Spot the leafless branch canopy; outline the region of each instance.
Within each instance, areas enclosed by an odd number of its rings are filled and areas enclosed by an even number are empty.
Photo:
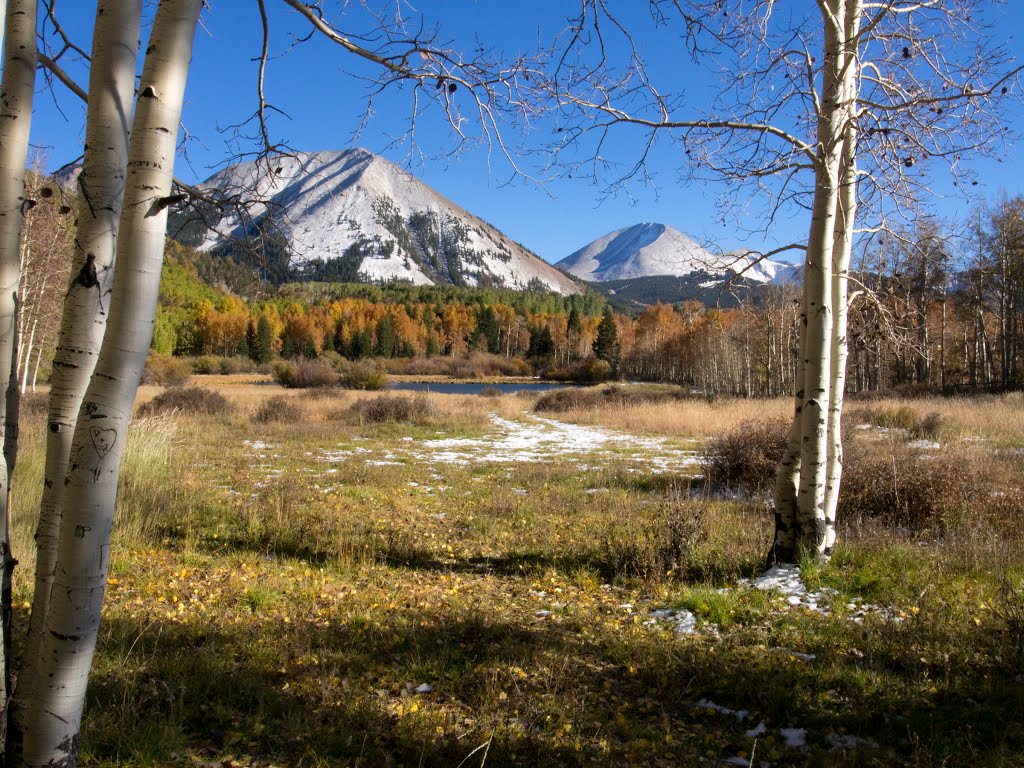
[[[678,147],[679,167],[686,178],[730,181],[737,200],[749,199],[752,192],[765,201],[766,228],[788,204],[806,206],[816,166],[826,154],[815,131],[822,111],[823,38],[830,2],[785,3],[763,0],[649,0],[650,18],[660,47],[676,46],[681,70],[686,59],[716,68],[719,84],[713,99],[689,96],[677,72],[647,61],[637,42],[637,33],[618,17],[609,0],[579,0],[579,12],[559,41],[552,93],[560,108],[558,165],[567,171],[585,170],[613,188],[651,177],[652,148],[661,140]],[[863,21],[856,41],[858,97],[854,115],[862,212],[868,219],[899,215],[927,189],[942,168],[961,186],[975,184],[965,160],[978,153],[999,157],[1012,135],[1006,119],[1010,103],[1020,103],[1019,67],[996,37],[992,20],[975,0],[881,0],[863,3]],[[633,151],[625,166],[611,163],[612,146],[619,155],[618,133],[628,129]]]

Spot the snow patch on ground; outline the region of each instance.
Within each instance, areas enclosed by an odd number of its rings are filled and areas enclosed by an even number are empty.
[[[838,594],[836,590],[827,587],[812,591],[803,583],[798,565],[785,564],[768,569],[762,576],[751,579],[740,580],[739,586],[776,592],[784,601],[787,606],[800,607],[823,616],[831,616],[834,599]],[[856,623],[862,623],[867,616],[873,616],[889,621],[898,622],[904,620],[904,614],[891,608],[864,602],[857,597],[845,604],[846,618]],[[790,653],[798,658],[804,658],[806,654]]]
[[[720,714],[731,715],[741,722],[745,720],[749,715],[748,710],[735,710],[717,704],[707,699],[700,699],[694,706],[699,709],[705,709],[714,711]]]
[[[860,747],[866,747],[874,749],[878,749],[878,743],[873,740],[867,739],[850,734],[839,734],[831,733],[826,735],[826,739],[830,746],[834,750],[851,750]]]
[[[477,438],[445,438],[441,432],[437,438],[422,440],[403,438],[400,446],[388,452],[378,452],[362,447],[321,450],[314,457],[317,462],[339,463],[358,458],[368,465],[381,466],[406,463],[447,464],[502,463],[527,463],[563,459],[573,459],[581,470],[594,469],[613,459],[641,465],[643,471],[656,474],[695,468],[699,461],[697,451],[678,448],[662,438],[641,437],[617,431],[577,425],[537,416],[527,416],[524,421],[509,420],[492,413],[490,419],[496,430],[491,434]],[[513,494],[526,495],[525,488],[512,488]],[[253,450],[270,448],[262,443],[253,443]],[[608,489],[588,489],[589,493],[603,492]]]
[[[767,733],[768,731],[765,721],[761,720],[758,725],[751,729],[747,730],[744,734],[745,737],[750,738],[756,738]]]
[[[740,580],[740,585],[767,591],[773,591],[783,596],[787,604],[794,607],[800,606],[810,611],[827,616],[831,614],[828,606],[836,593],[834,589],[826,588],[810,592],[802,580],[799,567],[795,565],[785,564],[770,569],[758,578]]]
[[[807,745],[807,733],[806,729],[800,728],[783,728],[779,730],[779,734],[783,739],[787,747],[794,748],[801,748]]]
[[[530,416],[524,421],[512,421],[491,413],[490,419],[496,428],[496,433],[479,438],[444,438],[425,440],[409,451],[415,460],[459,464],[475,462],[506,463],[540,462],[559,457],[586,455],[590,460],[618,459],[643,463],[647,472],[660,473],[693,467],[698,463],[697,451],[674,448],[665,439],[639,437],[626,433],[566,423],[545,417]]]
[[[660,624],[667,624],[678,634],[685,635],[694,634],[697,630],[697,617],[692,613],[684,609],[675,610],[669,609],[651,610],[651,618],[643,622],[645,626],[656,626]]]

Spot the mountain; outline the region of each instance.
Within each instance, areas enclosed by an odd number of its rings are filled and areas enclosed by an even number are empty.
[[[603,282],[662,276],[693,277],[694,288],[707,288],[721,284],[723,280],[738,274],[751,283],[769,283],[788,282],[794,280],[798,267],[766,259],[759,262],[750,251],[739,251],[718,255],[711,253],[685,234],[671,227],[656,223],[642,223],[627,228],[614,231],[596,240],[557,263],[557,267],[581,279],[593,282]]]
[[[244,214],[231,209],[222,214],[206,205],[202,217],[178,213],[169,224],[170,235],[187,245],[224,254],[243,255],[238,243],[262,233],[265,267],[274,278],[377,282],[406,281],[416,284],[445,284],[550,290],[569,295],[582,289],[569,277],[389,161],[361,148],[340,151],[298,152],[271,157],[270,161],[239,163],[220,171],[199,186],[212,198],[250,200]]]

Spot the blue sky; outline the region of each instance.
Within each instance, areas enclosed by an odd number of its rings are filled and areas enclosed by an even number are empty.
[[[732,223],[721,224],[722,186],[679,182],[676,151],[665,141],[654,153],[655,188],[633,185],[629,195],[606,196],[604,186],[579,173],[541,186],[523,179],[509,180],[509,166],[480,148],[443,160],[415,161],[409,169],[449,198],[495,225],[548,260],[554,262],[609,231],[647,220],[669,224],[701,240],[728,248],[764,247],[806,238],[807,215],[792,210],[765,233],[746,236]],[[316,40],[292,46],[295,35],[304,35],[309,26],[278,0],[267,0],[273,34],[266,89],[269,101],[289,116],[272,121],[275,137],[302,151],[363,146],[401,164],[409,164],[406,150],[389,146],[405,129],[409,106],[408,91],[389,94],[377,103],[375,114],[358,138],[352,137],[363,113],[367,84],[358,78],[369,70],[336,47]],[[224,164],[232,151],[226,126],[245,120],[255,109],[255,78],[261,31],[253,0],[212,0],[198,32],[182,120],[189,134],[187,156],[179,159],[176,174],[187,181],[202,181]],[[573,0],[521,0],[513,5],[495,0],[422,0],[414,6],[458,47],[471,48],[478,39],[508,54],[528,50],[557,33],[579,4]],[[687,97],[701,102],[712,90],[712,77],[689,63],[677,33],[654,33],[643,1],[623,0],[617,4],[635,29],[651,68],[671,86],[685,85]],[[85,108],[57,84],[54,94],[37,92],[32,143],[46,153],[48,168],[56,168],[81,154]],[[978,165],[982,184],[973,189],[984,198],[1024,193],[1018,149],[1000,163],[987,161]],[[82,47],[88,50],[94,4],[80,0],[58,5],[62,24]],[[452,145],[437,112],[419,121],[416,138],[430,155],[442,155]],[[1024,1],[1011,0],[1001,16],[1001,29],[1024,29]],[[951,197],[938,203],[939,214],[963,218],[972,203]],[[610,158],[626,163],[631,157],[628,134],[610,146]],[[528,139],[539,146],[552,137],[551,125],[542,125]],[[1020,61],[1024,61],[1024,44],[1016,34],[1006,40]],[[65,64],[80,83],[87,82],[85,68],[69,59]],[[755,230],[759,220],[740,217],[742,223]]]

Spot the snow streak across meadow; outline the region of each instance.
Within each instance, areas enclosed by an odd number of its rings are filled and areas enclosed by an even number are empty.
[[[369,441],[364,445],[340,444],[334,447],[303,451],[298,468],[292,462],[298,457],[281,455],[279,446],[260,440],[245,441],[257,471],[266,474],[256,487],[272,486],[283,475],[282,465],[316,480],[317,493],[333,493],[341,487],[344,465],[428,468],[432,483],[407,482],[412,493],[443,498],[466,490],[445,485],[445,467],[485,465],[514,482],[517,464],[554,462],[571,463],[580,473],[597,472],[587,494],[609,492],[601,483],[599,473],[613,462],[627,472],[700,478],[700,457],[696,442],[640,436],[614,430],[573,424],[528,413],[512,420],[491,412],[489,432],[475,437],[449,436],[441,431],[430,437],[401,436],[383,445]],[[897,623],[906,619],[906,614],[827,587],[808,588],[796,566],[780,566],[760,575],[709,592],[743,601],[743,595],[768,593],[768,616],[790,614],[811,621],[823,621],[834,617],[860,625],[867,620]],[[670,636],[719,639],[732,631],[679,605],[667,605],[663,598],[636,593],[611,608],[625,626],[635,623]],[[713,711],[728,721],[734,719],[748,727],[743,736],[753,744],[769,735],[789,749],[806,750],[810,733],[798,723],[770,726],[763,714],[741,709],[731,709],[705,697],[691,704],[695,710]],[[533,602],[528,615],[533,622],[555,621],[568,608],[561,589],[541,589],[539,583],[527,591]],[[814,737],[833,751],[879,748],[875,742],[855,735],[830,733]],[[782,647],[770,649],[794,663],[818,664],[817,655]],[[749,757],[744,754],[723,758],[727,765],[750,765]],[[426,516],[439,523],[450,516],[444,505]],[[623,591],[617,585],[603,584],[600,591],[613,596]],[[509,487],[511,493],[525,496],[530,492],[524,487]],[[486,568],[481,568],[478,575],[485,578]]]
[[[580,469],[599,468],[603,462],[613,459],[634,464],[632,470],[658,474],[683,470],[695,473],[699,463],[697,451],[661,438],[641,437],[617,431],[572,424],[530,415],[526,421],[513,421],[491,413],[494,432],[477,438],[444,437],[442,432],[434,439],[418,440],[404,437],[402,446],[383,450],[373,450],[361,447],[324,450],[315,455],[318,461],[332,463],[359,459],[370,465],[417,463],[433,464],[514,463],[570,460],[576,462]],[[251,449],[262,455],[272,447],[255,440],[248,443]]]

